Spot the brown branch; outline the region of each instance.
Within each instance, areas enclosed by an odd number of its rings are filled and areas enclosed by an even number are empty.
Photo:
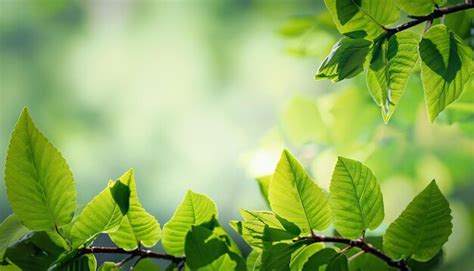
[[[445,16],[445,15],[457,12],[474,8],[474,4],[470,1],[471,2],[467,1],[463,4],[459,4],[441,8],[436,8],[432,13],[425,16],[408,16],[414,20],[408,22],[397,26],[392,28],[384,28],[388,35],[389,36],[393,35],[397,33],[405,30],[427,21],[431,21],[438,18]]]
[[[368,243],[363,239],[348,239],[340,237],[334,237],[318,235],[312,235],[310,236],[302,236],[295,240],[295,241],[305,240],[309,241],[313,243],[338,243],[345,244],[351,247],[355,247],[361,249],[363,252],[371,254],[386,262],[389,266],[394,267],[402,271],[411,271],[405,260],[396,260],[391,258],[380,250],[375,247],[369,243]]]
[[[170,261],[174,263],[178,264],[185,261],[185,257],[177,257],[172,255],[156,252],[150,250],[138,249],[130,251],[127,251],[121,248],[115,247],[89,247],[87,248],[83,248],[79,250],[80,254],[125,254],[130,256],[130,258],[138,257],[143,258],[147,258],[162,259]]]

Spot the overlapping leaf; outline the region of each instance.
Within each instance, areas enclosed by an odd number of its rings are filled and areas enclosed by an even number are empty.
[[[174,216],[163,226],[162,238],[163,246],[168,253],[177,256],[184,255],[184,245],[187,232],[195,225],[200,225],[211,221],[212,219],[217,217],[217,210],[214,202],[204,195],[188,191],[184,199],[175,212]]]
[[[26,108],[24,108],[12,134],[8,150],[5,172],[5,177],[8,199],[15,214],[24,225],[32,230],[53,230],[69,223],[73,216],[76,206],[76,194],[72,174],[67,163],[56,148],[47,140],[34,124]]]
[[[160,226],[155,218],[144,209],[138,199],[136,188],[135,178],[132,170],[129,170],[117,180],[130,188],[129,210],[124,216],[118,230],[114,232],[108,233],[113,242],[125,250],[132,250],[138,247],[139,242],[145,246],[150,247],[155,245],[159,240],[161,236],[161,231]]]
[[[391,36],[388,41],[384,38],[380,39],[374,46],[371,62],[367,74],[367,81],[370,92],[375,101],[381,110],[384,121],[387,123],[396,108],[405,88],[409,77],[418,59],[417,43],[417,35],[411,32],[405,31]]]
[[[375,229],[382,221],[384,217],[383,199],[380,187],[376,180],[376,178],[368,167],[357,161],[349,159],[343,157],[339,157],[335,168],[333,174],[330,187],[330,198],[329,200],[336,230],[343,236],[349,238],[359,238],[365,229]]]
[[[324,248],[324,244],[320,243],[314,243],[307,246],[303,247],[294,253],[292,255],[290,263],[290,269],[293,270],[303,270],[305,266],[305,265],[308,261],[308,259],[317,253]],[[318,270],[317,266],[312,270]]]
[[[419,46],[419,50],[422,63],[421,68],[422,80],[425,93],[425,99],[429,115],[430,121],[433,122],[439,114],[450,104],[460,97],[464,89],[464,87],[468,81],[473,70],[472,59],[472,51],[470,47],[464,44],[461,38],[454,33],[450,31],[443,25],[436,25],[424,34]]]
[[[290,265],[292,254],[296,251],[302,248],[305,244],[300,242],[296,243],[280,243],[270,246],[266,247],[262,254],[261,259],[261,266],[260,270],[265,271],[282,270],[280,271],[286,270],[290,271]]]
[[[5,250],[12,244],[16,242],[21,238],[27,234],[30,231],[22,225],[16,216],[12,214],[5,219],[0,225],[0,262],[4,255]]]
[[[417,16],[421,16],[430,14],[435,9],[435,5],[440,5],[444,4],[447,0],[395,0],[396,3],[399,8],[403,11],[410,15]]]
[[[94,238],[101,233],[111,232],[117,230],[121,222],[123,217],[121,209],[112,196],[111,188],[113,188],[114,184],[111,180],[107,187],[89,202],[77,218],[74,223],[71,230],[71,235],[73,246],[77,247]]]
[[[368,37],[369,39],[373,39],[383,32],[382,26],[387,26],[397,21],[399,17],[400,13],[394,1],[392,0],[387,0],[383,1],[377,0],[324,0],[326,5],[333,18],[335,24],[340,33],[352,37]]]
[[[384,236],[383,244],[385,252],[391,257],[396,259],[403,258],[411,258],[420,261],[427,261],[437,254],[452,232],[452,218],[449,204],[442,194],[434,179],[423,191],[414,198],[402,213],[388,228]]]
[[[268,211],[256,211],[240,210],[245,221],[231,223],[231,225],[244,239],[248,244],[258,251],[263,248],[266,244],[270,244],[281,241],[290,240],[296,237],[300,234],[299,228],[295,225],[277,216],[273,213]]]
[[[336,43],[329,54],[325,59],[318,69],[318,71],[315,76],[315,79],[331,79],[334,83],[347,78],[352,78],[363,71],[372,42],[365,39],[356,39],[345,37]]]
[[[269,186],[269,199],[272,210],[281,217],[295,224],[301,229],[302,233],[307,233],[313,230],[323,230],[329,226],[331,219],[327,195],[321,188],[316,185],[303,167],[286,149],[282,154],[281,157]]]
[[[265,175],[267,176],[263,176],[259,177],[256,179],[259,185],[260,191],[265,201],[268,205],[269,207],[268,194],[268,190],[269,186],[272,176],[270,175]]]

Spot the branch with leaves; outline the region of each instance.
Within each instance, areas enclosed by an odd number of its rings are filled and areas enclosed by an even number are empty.
[[[314,182],[304,168],[288,151],[284,151],[272,176],[258,178],[262,192],[272,211],[260,211],[240,210],[244,221],[232,221],[231,225],[253,249],[248,259],[248,265],[253,266],[252,270],[317,270],[322,266],[327,265],[326,270],[336,271],[343,270],[373,270],[375,264],[378,270],[388,270],[393,267],[403,271],[411,270],[411,265],[429,261],[436,257],[452,232],[451,211],[448,202],[439,189],[434,180],[414,198],[396,220],[390,223],[383,237],[366,236],[367,230],[375,230],[382,224],[384,217],[383,195],[375,176],[371,170],[360,162],[339,156],[334,170],[328,194]],[[332,223],[336,232],[335,236],[326,236],[321,233],[327,231]],[[354,248],[361,250],[351,256],[346,255]],[[344,244],[345,248],[330,245]],[[376,245],[376,239],[384,239]],[[386,264],[380,266],[378,261]]]
[[[427,109],[430,121],[434,122],[438,115],[462,95],[474,69],[472,62],[472,50],[458,33],[458,29],[450,29],[444,22],[444,17],[458,13],[461,17],[460,22],[469,20],[469,10],[474,9],[474,3],[470,2],[443,7],[438,6],[447,1],[376,0],[348,1],[334,0],[324,0],[338,30],[344,37],[336,43],[329,54],[320,66],[315,76],[316,79],[329,79],[336,82],[353,77],[366,70],[366,80],[369,91],[375,102],[380,108],[383,119],[387,124],[403,95],[410,75],[414,70],[419,58],[421,59],[421,76]],[[398,22],[402,11],[413,20],[394,27],[390,26]],[[427,21],[424,33],[417,33],[406,30]],[[441,23],[433,25],[436,18],[442,18]]]

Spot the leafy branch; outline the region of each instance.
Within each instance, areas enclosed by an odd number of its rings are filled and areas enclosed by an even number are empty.
[[[388,33],[388,37],[397,33],[408,29],[424,22],[433,20],[444,16],[450,14],[474,8],[474,3],[471,2],[469,3],[458,4],[454,5],[440,8],[436,7],[432,13],[424,16],[418,16],[408,15],[408,17],[414,19],[414,20],[404,23],[392,28],[383,27],[386,32]]]
[[[309,236],[302,236],[296,239],[295,238],[295,242],[304,240],[308,240],[312,243],[337,243],[344,244],[348,245],[348,249],[355,248],[359,248],[364,253],[368,253],[373,255],[386,262],[389,266],[397,268],[402,271],[410,271],[410,270],[405,259],[397,260],[393,259],[377,248],[370,243],[366,242],[364,238],[355,239],[351,239],[340,237],[338,237],[319,235],[314,234]]]

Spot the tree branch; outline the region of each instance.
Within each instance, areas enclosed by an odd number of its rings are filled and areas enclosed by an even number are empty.
[[[162,259],[170,261],[177,264],[185,261],[185,257],[176,257],[172,255],[156,252],[150,250],[138,249],[130,251],[127,251],[121,248],[115,247],[89,247],[87,248],[83,248],[79,250],[81,254],[101,254],[99,253],[108,254],[125,254],[130,256],[130,258],[137,257],[143,258],[147,258]]]
[[[313,235],[309,236],[302,236],[294,241],[307,240],[313,243],[338,243],[345,244],[351,247],[356,247],[362,250],[363,252],[371,254],[386,262],[389,266],[394,267],[402,271],[411,271],[405,260],[396,260],[391,258],[387,255],[369,243],[368,243],[363,239],[357,239],[353,240],[340,237],[334,237],[318,235]]]
[[[441,8],[436,8],[431,14],[424,16],[408,16],[414,20],[408,22],[397,26],[392,28],[384,28],[387,33],[389,37],[397,33],[405,30],[427,21],[431,21],[438,18],[445,16],[445,15],[457,12],[474,8],[474,4],[470,1],[465,1],[467,2],[463,4],[459,4]]]

